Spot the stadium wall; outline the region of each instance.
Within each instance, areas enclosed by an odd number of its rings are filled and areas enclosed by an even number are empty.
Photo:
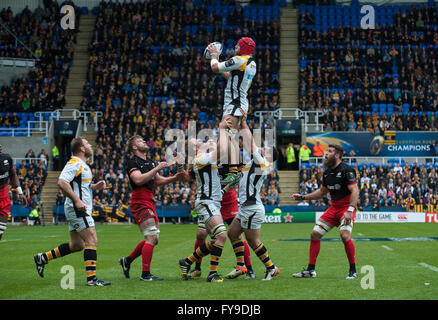
[[[45,137],[37,136],[39,137],[33,136],[29,137],[0,137],[0,143],[2,146],[4,153],[10,154],[12,158],[24,158],[29,149],[32,149],[37,156],[40,153],[41,149],[45,149],[48,154],[51,155],[51,149],[53,145],[53,139]]]

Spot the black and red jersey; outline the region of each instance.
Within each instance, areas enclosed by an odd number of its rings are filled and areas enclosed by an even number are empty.
[[[2,154],[4,153],[0,154],[0,189],[3,189],[8,186],[11,173],[13,169],[13,161],[10,155],[8,154]]]
[[[154,178],[153,178],[143,185],[139,185],[135,184],[131,178],[131,174],[136,171],[139,171],[143,174],[148,172],[155,168],[155,162],[150,159],[143,159],[137,156],[134,156],[128,160],[127,167],[127,172],[129,179],[132,191],[132,195],[131,202],[133,203],[144,202],[145,200],[149,201],[153,201],[154,191]]]
[[[336,168],[324,170],[322,185],[326,187],[329,191],[330,195],[332,201],[349,200],[349,196],[351,193],[347,186],[354,185],[357,181],[356,173],[354,169],[343,162],[341,162]]]

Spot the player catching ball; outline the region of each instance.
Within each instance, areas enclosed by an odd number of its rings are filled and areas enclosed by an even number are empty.
[[[344,244],[345,249],[350,266],[349,273],[346,279],[352,279],[357,278],[355,262],[355,247],[351,238],[351,234],[359,195],[355,170],[342,161],[342,156],[344,151],[342,147],[338,145],[329,145],[324,158],[324,165],[326,169],[323,175],[323,181],[320,189],[306,195],[294,194],[292,196],[293,200],[317,200],[322,198],[329,192],[331,199],[331,205],[319,219],[310,235],[311,239],[309,254],[309,261],[308,268],[298,273],[293,274],[293,277],[302,278],[316,278],[315,265],[320,249],[321,238],[334,227],[340,227],[340,236]]]
[[[220,126],[219,140],[220,160],[220,164],[230,164],[229,172],[221,182],[222,186],[229,185],[233,186],[237,184],[241,176],[239,172],[239,146],[238,139],[234,139],[239,128],[239,123],[242,116],[241,108],[248,114],[249,104],[247,94],[257,70],[255,60],[252,55],[255,49],[255,44],[254,40],[248,37],[242,37],[235,46],[235,56],[228,60],[223,62],[219,62],[219,53],[215,45],[207,48],[211,57],[211,70],[215,73],[222,73],[227,81],[224,97],[223,116]]]

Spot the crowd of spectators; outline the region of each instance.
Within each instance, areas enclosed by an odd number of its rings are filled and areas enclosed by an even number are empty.
[[[36,158],[35,153],[31,148],[26,154],[23,160],[15,164],[17,173],[22,190],[27,200],[29,208],[36,207],[40,201],[41,191],[47,176],[48,153],[43,149],[42,149]],[[13,204],[22,204],[20,199],[17,197],[17,193],[10,191],[10,198]]]
[[[392,23],[380,25],[376,24],[375,29],[361,29],[357,26],[329,26],[327,30],[317,31],[315,27],[315,17],[309,12],[302,12],[299,18],[299,57],[301,66],[299,84],[299,108],[303,110],[322,110],[324,114],[320,121],[325,124],[324,131],[368,131],[381,134],[384,130],[419,131],[438,131],[438,61],[436,53],[438,44],[438,4],[421,6],[412,6],[406,11],[396,10],[392,16]],[[381,104],[385,105],[383,110],[379,109]]]
[[[46,1],[45,7],[38,6],[33,12],[27,7],[15,16],[10,8],[0,10],[0,21],[25,45],[29,48],[31,52],[24,48],[19,42],[16,46],[15,38],[8,33],[4,28],[0,28],[0,58],[14,58],[39,59],[35,62],[35,66],[26,74],[14,77],[9,84],[4,82],[0,88],[0,109],[4,112],[21,112],[52,111],[63,107],[65,103],[65,91],[70,67],[72,66],[73,60],[74,44],[76,40],[76,32],[69,30],[63,30],[60,25],[60,7],[56,1]],[[76,10],[77,27],[79,22],[80,11]]]
[[[412,166],[407,163],[393,163],[389,162],[386,164],[379,163],[378,165],[369,164],[360,166],[357,162],[352,165],[356,172],[360,194],[358,206],[359,210],[372,211],[377,211],[381,208],[394,207],[398,209],[405,209],[408,211],[423,211],[436,212],[438,208],[438,172],[437,168],[434,164],[414,163]],[[323,172],[322,165],[312,165],[308,167],[304,166],[300,169],[300,192],[305,193],[309,193],[320,188],[322,182]],[[307,202],[308,205],[325,206],[329,204],[329,200],[326,196],[326,198],[316,201]]]
[[[110,187],[95,195],[96,204],[101,200],[114,206],[129,202],[130,190],[125,170],[127,156],[126,143],[131,135],[141,134],[149,146],[148,157],[156,161],[164,161],[166,147],[171,143],[165,141],[165,131],[174,128],[187,129],[189,121],[196,121],[197,131],[206,128],[217,129],[222,116],[223,93],[226,83],[224,78],[211,72],[209,63],[202,58],[202,52],[208,43],[219,41],[225,45],[222,60],[231,57],[237,40],[243,36],[251,36],[256,42],[255,59],[257,63],[257,72],[249,93],[249,125],[251,129],[258,126],[253,117],[255,110],[276,110],[279,106],[279,51],[280,33],[278,20],[245,20],[242,7],[233,1],[227,1],[226,5],[234,8],[225,16],[213,11],[209,12],[204,1],[197,6],[191,1],[157,1],[124,3],[100,2],[94,33],[89,45],[90,61],[81,109],[104,111],[100,121],[95,153],[95,160],[92,170],[96,179],[105,179]],[[196,185],[188,183],[175,183],[168,186],[156,188],[155,197],[157,205],[170,205],[193,204],[196,193]],[[278,203],[278,176],[266,180],[263,197],[265,203]],[[161,171],[162,176],[175,173],[175,167]]]

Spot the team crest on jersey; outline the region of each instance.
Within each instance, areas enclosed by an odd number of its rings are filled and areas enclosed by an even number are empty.
[[[6,158],[4,161],[4,165],[7,166],[8,164],[8,160]]]
[[[340,173],[339,171],[336,176],[338,178],[340,178],[342,175],[341,171]]]

